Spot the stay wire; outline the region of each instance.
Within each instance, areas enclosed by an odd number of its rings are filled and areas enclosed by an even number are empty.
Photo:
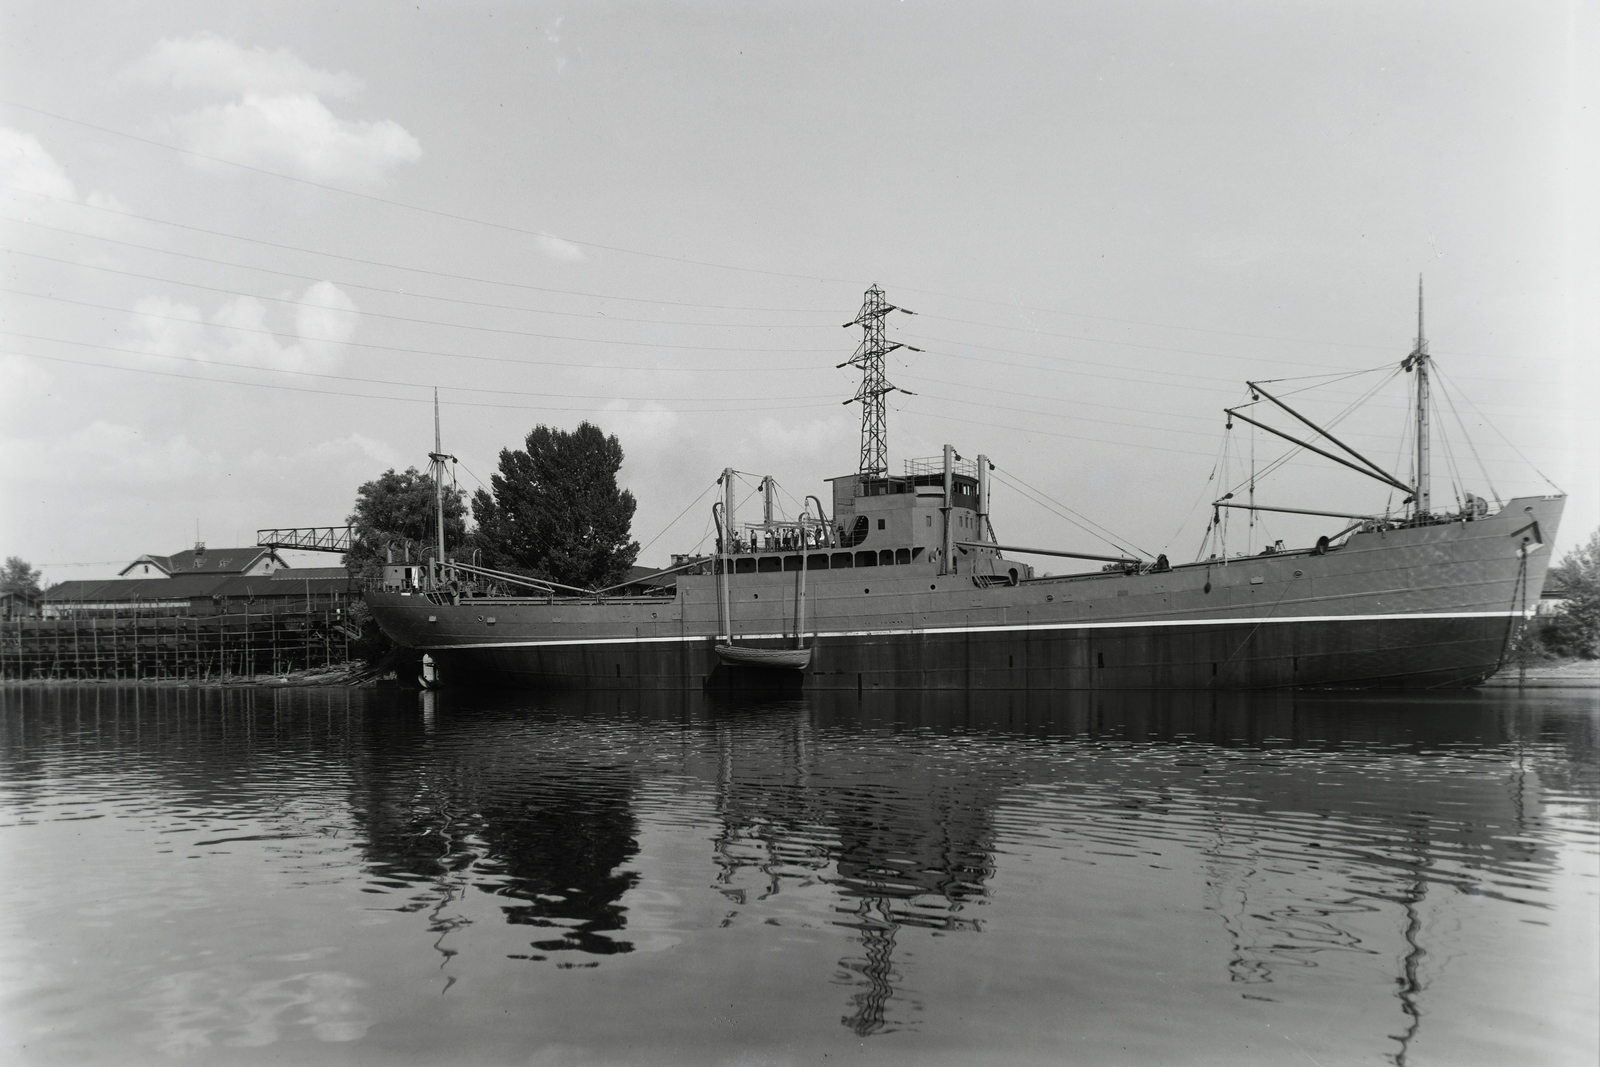
[[[1461,393],[1463,401],[1499,436],[1509,445],[1516,454],[1548,484],[1559,493],[1565,493],[1561,488],[1526,457],[1498,428],[1493,422],[1489,420],[1465,392],[1457,389]],[[1435,369],[1443,382],[1444,376],[1435,363]]]
[[[1501,505],[1501,499],[1477,450],[1471,433],[1465,425],[1452,395],[1454,389],[1446,389],[1444,378],[1439,376],[1440,393],[1445,399],[1468,447],[1490,492],[1497,505]],[[1434,368],[1437,372],[1437,363]]]
[[[713,481],[687,506],[670,522],[664,527],[648,542],[640,548],[637,555],[641,555],[646,551],[677,524],[691,509],[701,502],[706,494],[716,487],[716,481]]]
[[[1035,494],[1061,511],[1073,516],[1078,520],[1089,525],[1099,532],[1085,531],[1123,552],[1148,558],[1154,558],[1152,554],[1134,544],[1128,539],[1121,538],[1098,523],[1053,499],[1049,495],[1025,482],[1018,476],[1006,477],[1002,475],[1003,479],[1020,491]],[[995,473],[1000,476],[1001,470],[996,466]],[[1016,483],[1011,482],[1010,477],[1016,477]]]

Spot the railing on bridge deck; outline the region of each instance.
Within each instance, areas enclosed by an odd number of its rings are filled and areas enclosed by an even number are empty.
[[[257,547],[344,553],[350,552],[353,539],[353,526],[341,526],[300,528],[258,529]]]

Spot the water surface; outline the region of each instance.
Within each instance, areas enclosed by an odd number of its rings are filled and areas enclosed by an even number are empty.
[[[319,690],[164,690],[99,688],[0,691],[0,1058],[23,1063],[592,1064],[839,1063],[1595,1063],[1600,911],[1600,730],[1592,691],[1397,696],[1302,694],[853,694],[788,701],[716,700],[697,693],[569,695]]]

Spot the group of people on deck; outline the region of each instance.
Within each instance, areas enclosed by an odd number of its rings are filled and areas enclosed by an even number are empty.
[[[802,526],[798,527],[782,527],[775,529],[751,529],[745,537],[735,532],[727,551],[734,554],[752,553],[829,547],[827,538],[821,527]]]

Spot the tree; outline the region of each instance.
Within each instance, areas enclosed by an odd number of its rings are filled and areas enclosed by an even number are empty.
[[[411,468],[400,474],[392,469],[359,487],[354,510],[346,519],[354,528],[353,546],[343,559],[354,577],[378,577],[392,547],[396,559],[403,558],[408,548],[412,559],[432,558],[436,550],[436,502],[434,481],[431,476]],[[466,537],[464,492],[450,485],[444,492],[446,553],[449,558],[464,558]]]
[[[16,556],[6,557],[3,567],[0,567],[0,593],[17,594],[30,599],[37,598],[41,595],[40,580],[43,574],[39,569],[31,567],[25,560]]]
[[[527,435],[524,450],[501,450],[498,473],[491,477],[492,492],[480,489],[473,496],[473,514],[477,524],[474,543],[483,550],[485,565],[583,588],[600,588],[621,582],[636,559],[640,545],[630,540],[631,521],[637,504],[631,492],[617,488],[616,478],[624,453],[617,439],[585,421],[573,432],[538,425]]]
[[[1565,608],[1556,618],[1547,642],[1556,652],[1588,658],[1600,657],[1600,530],[1595,530],[1586,544],[1568,552],[1557,567],[1552,570],[1546,584],[1562,594],[1567,602]]]

